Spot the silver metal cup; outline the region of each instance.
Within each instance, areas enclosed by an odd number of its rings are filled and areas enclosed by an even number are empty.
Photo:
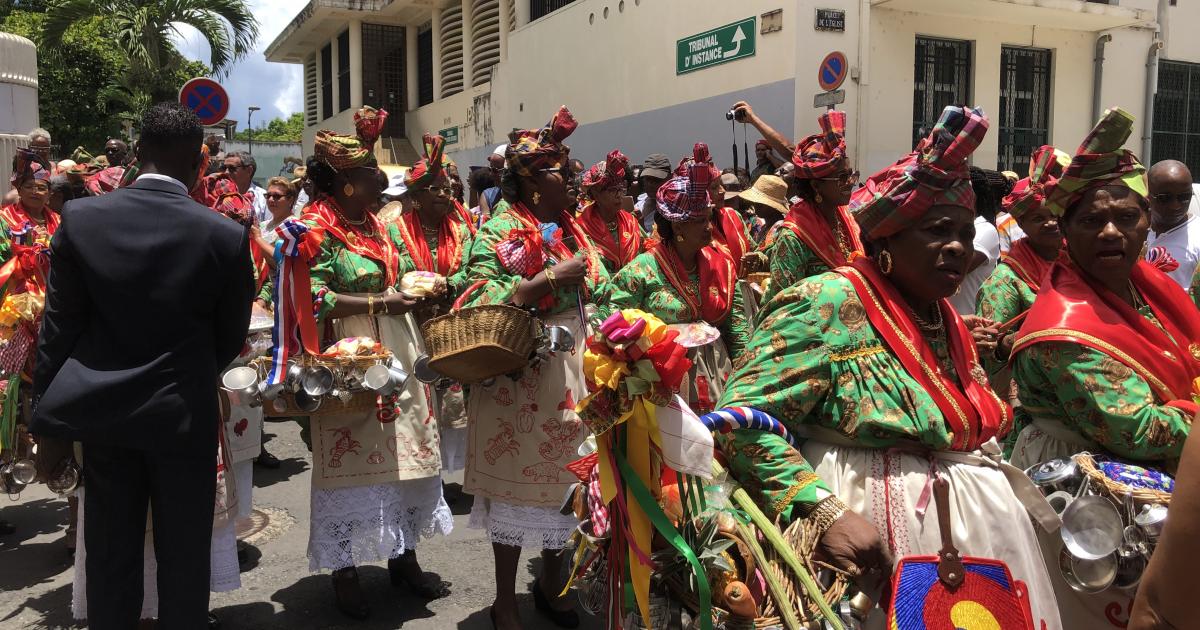
[[[310,413],[318,410],[322,403],[322,397],[308,394],[305,390],[301,390],[294,395],[296,405],[301,411]]]
[[[549,349],[553,352],[569,352],[574,349],[575,344],[575,340],[570,330],[562,326],[549,326],[547,329],[547,335],[549,339]]]
[[[414,376],[420,381],[427,384],[432,384],[443,378],[441,374],[434,370],[429,364],[430,356],[423,354],[415,360],[413,367]]]
[[[302,390],[311,397],[318,397],[328,394],[334,387],[334,377],[333,372],[326,367],[322,366],[314,366],[305,369],[302,379]]]
[[[1069,587],[1078,592],[1086,594],[1093,594],[1101,592],[1108,588],[1116,578],[1118,564],[1114,553],[1094,560],[1086,560],[1075,557],[1067,549],[1063,549],[1059,558],[1059,567],[1065,581]]]
[[[37,473],[36,466],[33,461],[27,458],[16,459],[12,464],[11,473],[13,478],[19,483],[27,485],[31,483],[36,479]]]
[[[285,389],[285,383],[279,383],[272,385],[264,381],[258,384],[259,396],[261,400],[270,402],[276,400]]]
[[[1147,538],[1152,541],[1156,540],[1160,536],[1168,515],[1168,508],[1160,504],[1152,504],[1148,505],[1143,505],[1141,510],[1134,518],[1134,522],[1141,531],[1144,532]]]
[[[263,403],[258,389],[259,379],[258,373],[254,368],[246,366],[232,368],[224,373],[221,380],[223,389],[225,389],[232,405],[256,407]]]
[[[304,372],[304,367],[297,362],[291,361],[287,367],[284,382],[287,390],[293,393],[301,391]]]

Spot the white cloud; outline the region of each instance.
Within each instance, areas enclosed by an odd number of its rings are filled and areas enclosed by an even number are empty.
[[[259,23],[259,38],[253,51],[234,66],[228,76],[217,79],[229,92],[231,105],[228,117],[239,122],[239,129],[244,129],[249,106],[259,106],[262,111],[256,112],[252,121],[256,127],[276,117],[286,117],[303,109],[303,68],[299,65],[270,63],[265,60],[263,51],[288,24],[303,5],[293,0],[248,0]],[[195,29],[180,25],[179,49],[186,57],[207,63],[210,59],[208,45]]]

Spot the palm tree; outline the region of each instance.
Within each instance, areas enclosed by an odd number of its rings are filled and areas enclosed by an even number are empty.
[[[42,45],[61,46],[64,32],[75,23],[101,16],[115,34],[115,45],[129,60],[131,79],[149,94],[152,101],[172,100],[179,85],[170,85],[172,72],[182,58],[175,46],[171,36],[179,33],[177,24],[186,24],[196,29],[210,46],[210,66],[218,77],[227,74],[234,62],[251,52],[258,35],[258,24],[245,0],[56,0],[47,13],[42,33]]]

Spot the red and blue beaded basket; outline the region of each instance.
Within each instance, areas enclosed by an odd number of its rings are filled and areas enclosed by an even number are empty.
[[[893,591],[888,623],[889,630],[1032,630],[1034,626],[1025,584],[1013,579],[1006,564],[994,559],[962,557],[966,577],[959,586],[952,588],[939,580],[937,556],[910,556],[902,559],[896,569],[892,584]]]

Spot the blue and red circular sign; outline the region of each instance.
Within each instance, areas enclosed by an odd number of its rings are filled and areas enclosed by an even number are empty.
[[[194,78],[185,83],[180,90],[179,98],[181,103],[196,113],[202,125],[215,125],[224,120],[228,112],[230,103],[225,89],[219,83],[207,78]]]
[[[818,70],[818,83],[822,90],[829,91],[837,90],[842,85],[846,78],[849,66],[845,54],[839,51],[835,51],[828,54],[821,63]]]

